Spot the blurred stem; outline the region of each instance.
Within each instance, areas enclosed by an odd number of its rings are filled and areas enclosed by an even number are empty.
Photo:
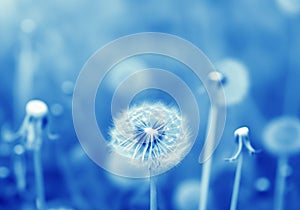
[[[44,186],[43,175],[42,171],[41,158],[40,150],[38,149],[33,150],[34,166],[36,190],[36,204],[37,210],[45,210],[45,201]]]
[[[230,210],[235,210],[237,209],[238,199],[239,192],[240,186],[241,175],[242,171],[243,159],[243,155],[241,152],[238,158],[237,166],[235,174],[234,184],[233,189],[231,201]]]
[[[203,164],[202,173],[201,182],[201,186],[200,203],[199,210],[206,210],[207,203],[207,199],[209,190],[210,177],[211,167],[212,158],[210,158]]]
[[[281,156],[280,158],[279,156],[277,167],[276,182],[275,191],[274,206],[274,210],[280,210],[284,209],[285,185],[286,171],[285,171],[288,164],[288,158],[285,156]]]
[[[13,161],[14,168],[14,172],[16,179],[17,184],[17,188],[19,193],[23,193],[26,187],[26,163],[24,157],[24,149],[22,145],[19,144],[14,147],[14,163]]]
[[[200,199],[199,210],[206,210],[207,208],[207,199],[209,192],[210,176],[211,172],[212,156],[203,163],[203,165],[201,179],[201,184]],[[209,155],[214,148],[215,141],[215,133],[217,125],[218,107],[212,105],[209,115],[209,125],[207,128],[207,135],[208,135],[205,143],[206,149],[204,152],[205,156]],[[209,130],[211,130],[211,133],[209,133]]]

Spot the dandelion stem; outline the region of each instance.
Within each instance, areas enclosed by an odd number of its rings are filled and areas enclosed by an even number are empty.
[[[284,203],[285,185],[285,179],[286,175],[285,173],[285,169],[287,166],[288,158],[285,156],[281,156],[280,158],[279,156],[277,167],[276,182],[275,193],[274,206],[274,210],[280,210],[284,209]]]
[[[201,181],[201,186],[200,203],[199,210],[206,210],[207,202],[208,192],[210,179],[211,163],[212,161],[210,157],[203,165]]]
[[[199,209],[200,210],[206,210],[207,206],[207,199],[209,191],[210,177],[211,171],[212,157],[209,157],[203,164],[201,180],[200,202]],[[210,128],[211,132],[208,136],[206,142],[206,146],[205,155],[209,154],[212,150],[213,150],[216,139],[215,141],[215,133],[217,125],[218,108],[216,106],[212,106],[210,110],[209,119],[209,125],[207,129],[207,134]]]
[[[44,187],[43,176],[42,172],[41,159],[40,151],[41,150],[37,149],[33,151],[34,165],[35,178],[36,186],[36,194],[37,192],[36,199],[36,204],[37,210],[45,210],[45,198]]]
[[[149,175],[150,183],[150,210],[157,210],[157,193],[155,181],[153,176],[152,178],[151,168],[149,169],[150,173],[150,177]]]
[[[242,171],[243,159],[243,155],[241,152],[238,158],[237,166],[235,174],[234,184],[233,189],[231,201],[230,210],[236,210],[238,202],[238,198],[240,186],[241,175]]]
[[[24,157],[24,149],[22,145],[18,144],[14,147],[14,164],[13,162],[14,167],[14,171],[16,179],[17,184],[17,188],[19,192],[19,193],[24,192],[24,191],[26,187],[26,165]]]

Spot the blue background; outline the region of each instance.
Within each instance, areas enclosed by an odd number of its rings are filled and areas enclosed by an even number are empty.
[[[208,210],[229,209],[236,163],[225,163],[224,158],[230,156],[236,149],[233,133],[236,128],[243,125],[249,126],[252,144],[257,148],[261,148],[262,152],[254,156],[245,155],[238,208],[264,210],[273,208],[275,181],[277,158],[266,150],[263,143],[263,134],[265,128],[271,120],[288,115],[299,119],[300,109],[300,96],[299,92],[300,74],[300,2],[292,3],[290,7],[284,6],[279,1],[271,0],[217,1],[170,1],[142,1],[130,0],[92,1],[76,0],[38,2],[30,0],[1,0],[0,5],[0,125],[15,130],[19,128],[25,115],[24,107],[27,101],[33,98],[43,99],[50,107],[50,129],[61,136],[55,141],[45,139],[42,150],[44,175],[47,204],[51,206],[69,206],[78,210],[135,209],[149,209],[149,188],[147,180],[124,179],[113,175],[100,168],[88,158],[81,149],[72,124],[72,89],[79,73],[84,64],[95,51],[110,41],[125,35],[141,32],[164,32],[179,36],[191,42],[203,51],[214,65],[229,58],[243,64],[248,72],[249,88],[245,97],[239,103],[228,107],[226,125],[222,140],[214,155],[208,204]],[[209,106],[209,101],[206,94],[202,92],[203,100],[198,101],[201,112],[201,125],[198,139],[192,150],[180,164],[163,175],[156,177],[159,209],[197,209],[202,167],[197,161],[205,136]],[[24,194],[17,191],[13,167],[12,145],[0,140],[0,209],[34,209],[34,187],[32,170],[28,171],[28,185]],[[300,188],[299,153],[289,158],[290,173],[286,180],[285,209],[299,210]],[[169,65],[168,61],[156,59],[144,59],[143,67],[176,68],[176,64]],[[111,121],[110,115],[103,114],[103,120],[109,125]],[[183,78],[195,82],[192,75],[186,74]],[[159,91],[148,97],[159,98]],[[30,153],[26,161],[30,170]],[[139,98],[148,98],[146,91]],[[232,80],[240,80],[232,75]],[[184,186],[192,180],[192,184]]]

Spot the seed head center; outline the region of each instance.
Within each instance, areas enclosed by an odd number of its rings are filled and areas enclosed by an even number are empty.
[[[158,131],[157,130],[150,127],[146,127],[144,130],[147,135],[154,136],[158,135]]]

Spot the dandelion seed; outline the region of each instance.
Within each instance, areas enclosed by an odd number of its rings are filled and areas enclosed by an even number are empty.
[[[14,152],[14,167],[16,178],[18,190],[22,191],[25,190],[27,184],[26,179],[26,174],[27,172],[25,163],[26,163],[24,153],[28,152],[32,153],[33,157],[33,167],[35,183],[36,191],[35,205],[37,210],[44,210],[48,209],[57,210],[65,210],[67,209],[72,210],[72,208],[62,207],[63,206],[48,208],[46,203],[44,186],[44,180],[42,164],[42,149],[43,139],[44,133],[48,132],[49,139],[55,139],[59,136],[49,133],[49,110],[47,105],[44,101],[38,100],[30,100],[26,105],[26,115],[24,120],[20,128],[17,132],[13,134],[10,132],[6,134],[6,141],[11,142],[16,141],[13,152]]]
[[[148,167],[149,171],[150,197],[150,210],[157,210],[157,195],[156,186],[152,176],[152,172],[157,169],[166,169],[176,165],[185,155],[192,144],[192,143],[189,139],[187,128],[184,121],[176,108],[167,106],[161,103],[149,104],[145,103],[140,106],[135,106],[122,113],[114,119],[114,126],[110,131],[111,141],[110,143],[112,148],[115,152],[132,160],[136,164],[143,167]]]
[[[226,158],[226,160],[231,162],[237,160],[237,165],[234,182],[233,190],[231,199],[230,210],[235,210],[237,209],[239,190],[240,190],[240,186],[242,171],[243,160],[243,156],[242,151],[243,153],[243,147],[248,150],[249,153],[252,154],[257,153],[257,152],[252,146],[250,142],[249,135],[249,131],[248,127],[243,126],[235,130],[234,134],[237,142],[238,144],[238,148],[236,153],[230,158]]]
[[[114,119],[114,126],[110,131],[111,140],[110,145],[114,151],[123,156],[130,158],[143,166],[147,165],[149,168],[154,169],[158,167],[168,167],[176,165],[183,157],[191,146],[191,142],[188,137],[188,130],[185,122],[176,108],[167,106],[161,103],[149,104],[146,103],[139,106],[133,106]]]

